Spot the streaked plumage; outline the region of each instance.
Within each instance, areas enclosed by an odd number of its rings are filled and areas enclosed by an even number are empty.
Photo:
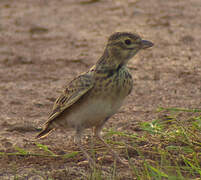
[[[129,59],[130,59],[141,49],[149,48],[153,45],[151,42],[143,40],[137,35],[135,34],[123,32],[119,32],[113,34],[109,39],[106,47],[102,56],[94,66],[87,72],[79,76],[73,80],[67,85],[62,93],[55,102],[54,106],[48,120],[45,124],[43,131],[38,134],[37,138],[43,137],[53,129],[58,127],[67,128],[74,128],[76,131],[76,141],[79,145],[82,131],[87,128],[95,127],[95,134],[103,141],[100,136],[101,129],[105,122],[120,108],[125,97],[129,95],[133,86],[132,76],[126,66]]]

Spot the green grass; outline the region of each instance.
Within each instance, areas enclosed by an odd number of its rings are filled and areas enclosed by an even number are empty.
[[[15,150],[17,151],[10,153],[0,152],[0,156],[34,156],[47,157],[54,158],[52,157],[65,158],[74,158],[77,154],[81,153],[78,151],[74,151],[70,153],[62,155],[58,155],[53,152],[45,145],[38,143],[36,143],[36,145],[39,149],[43,151],[43,153],[41,152],[39,153],[28,151],[19,147],[15,147]]]
[[[134,179],[141,180],[145,179],[148,180],[161,180],[165,179],[172,180],[176,180],[197,179],[201,178],[201,109],[167,108],[159,108],[156,113],[159,113],[159,118],[149,122],[141,122],[136,125],[136,132],[130,131],[124,132],[116,131],[113,129],[104,129],[105,134],[104,138],[108,144],[110,144],[116,151],[121,152],[120,156],[129,160],[130,168],[126,168],[122,171],[127,171]],[[35,143],[38,152],[34,151],[34,153],[18,147],[16,147],[16,152],[10,153],[5,153],[1,152],[0,156],[19,156],[36,156],[55,158],[53,157],[66,158],[78,158],[77,155],[82,152],[76,151],[62,155],[57,155],[56,152],[52,152],[46,145]],[[110,174],[106,176],[103,170],[94,168],[90,174],[86,175],[85,179],[115,179],[113,180],[123,179],[119,175],[118,165],[115,161],[111,168]],[[104,153],[105,148],[94,146],[94,153]],[[50,180],[55,178],[49,177]]]

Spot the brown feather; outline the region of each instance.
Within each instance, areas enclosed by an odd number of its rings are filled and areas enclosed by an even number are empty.
[[[45,137],[51,133],[54,129],[55,128],[52,128],[50,124],[47,124],[43,130],[36,136],[36,139],[40,139]]]

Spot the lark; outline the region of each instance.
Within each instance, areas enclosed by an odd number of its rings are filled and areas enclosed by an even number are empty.
[[[141,50],[149,48],[153,46],[152,42],[146,40],[142,40],[140,36],[136,34],[128,32],[116,32],[110,36],[102,56],[99,59],[95,65],[88,71],[80,75],[65,86],[64,90],[55,102],[52,110],[47,121],[44,125],[43,129],[37,136],[38,139],[46,136],[55,128],[73,129],[76,131],[75,136],[75,142],[79,147],[89,161],[93,164],[95,163],[83,147],[81,140],[83,131],[87,128],[92,128],[95,136],[109,149],[117,160],[123,163],[125,162],[119,156],[116,152],[114,152],[108,144],[104,142],[104,140],[101,136],[101,130],[103,126],[112,115],[114,115],[121,106],[125,98],[130,94],[133,87],[133,82],[131,74],[127,66],[128,61]]]

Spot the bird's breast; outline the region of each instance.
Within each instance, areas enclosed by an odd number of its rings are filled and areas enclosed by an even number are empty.
[[[92,94],[96,95],[100,95],[99,96],[107,99],[108,98],[114,99],[114,102],[118,100],[116,99],[123,99],[130,94],[131,91],[133,87],[133,82],[132,77],[127,68],[125,67],[122,68],[111,75],[113,76],[104,75],[100,74],[100,75],[96,77],[95,82],[95,86],[94,86]]]

